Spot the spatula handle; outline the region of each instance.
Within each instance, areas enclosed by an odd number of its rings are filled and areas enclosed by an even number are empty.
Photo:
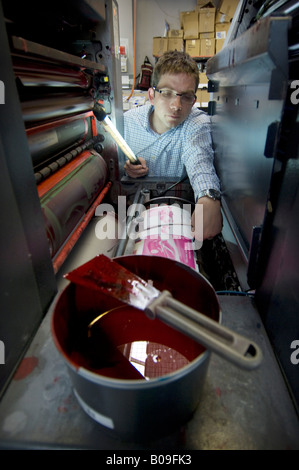
[[[262,358],[262,352],[257,344],[243,336],[236,333],[228,328],[221,325],[216,321],[174,299],[168,291],[163,291],[161,296],[150,305],[150,309],[153,314],[163,322],[185,334],[201,344],[208,349],[214,352],[238,366],[245,369],[254,369],[260,365]]]

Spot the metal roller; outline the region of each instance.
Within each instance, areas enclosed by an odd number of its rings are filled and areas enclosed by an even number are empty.
[[[19,79],[21,84],[25,87],[79,87],[82,89],[86,89],[90,88],[92,80],[91,76],[79,70],[75,70],[71,68],[64,67],[60,67],[54,64],[40,63],[32,61],[32,62],[25,61],[20,58],[14,58],[13,66],[15,75]]]
[[[108,174],[108,169],[106,163],[102,157],[94,151],[86,151],[74,161],[70,163],[53,175],[48,178],[45,182],[38,187],[42,211],[44,217],[47,237],[49,242],[50,252],[52,259],[83,217],[106,183]]]
[[[91,110],[93,107],[93,101],[92,97],[78,94],[62,95],[57,94],[50,97],[46,97],[22,102],[22,109],[23,119],[25,123],[41,122],[47,120],[54,119],[80,113]]]
[[[140,255],[157,256],[172,259],[180,262],[198,271],[198,267],[194,250],[193,241],[193,237],[191,233],[191,211],[180,207],[176,204],[168,205],[154,205],[143,212],[137,220],[138,224],[138,231],[136,231],[136,238],[133,249],[133,254]]]
[[[85,139],[88,133],[88,124],[87,119],[83,118],[75,120],[51,127],[51,128],[43,130],[39,132],[29,134],[27,137],[31,156],[34,168],[44,162],[50,157],[67,148],[74,145],[74,142],[80,143]]]

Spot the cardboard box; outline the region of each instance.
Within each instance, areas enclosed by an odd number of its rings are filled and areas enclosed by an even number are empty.
[[[187,12],[183,12],[182,20],[183,22],[184,35],[184,39],[197,39],[199,36],[199,16],[197,11],[191,11]]]
[[[165,52],[168,50],[168,38],[162,37],[154,37],[153,40],[153,56],[159,57]]]
[[[201,72],[200,74],[199,72],[199,82],[201,85],[206,84],[208,84],[208,80],[207,76],[205,72]]]
[[[214,31],[212,32],[200,33],[199,36],[200,39],[211,39],[215,37],[215,33]]]
[[[171,38],[183,38],[184,36],[184,30],[182,29],[174,30],[176,29],[170,29],[168,33],[168,37]]]
[[[184,51],[184,40],[181,38],[168,38],[168,51],[171,51],[176,50],[182,52]]]
[[[199,11],[199,33],[215,32],[215,21],[216,9],[214,8],[201,8]]]
[[[225,39],[229,30],[230,26],[231,23],[219,23],[215,24],[215,38],[218,39]]]
[[[217,11],[216,12],[215,21],[216,25],[218,23],[229,23],[231,22],[231,18],[227,15],[222,13],[223,12]]]
[[[221,51],[221,50],[223,47],[225,39],[216,39],[216,45],[215,50],[216,54]]]
[[[222,14],[224,14],[231,19],[232,19],[239,3],[239,0],[222,0],[221,4],[219,9]]]
[[[185,52],[186,52],[192,57],[199,57],[200,55],[200,39],[190,39],[185,41]]]
[[[210,95],[207,89],[198,89],[196,93],[196,99],[197,103],[199,103],[201,107],[208,107],[208,104],[210,100]]]
[[[215,40],[214,38],[212,39],[201,39],[200,42],[200,56],[203,57],[210,57],[214,55],[215,53]]]
[[[201,93],[201,89],[198,89],[196,92],[196,100],[200,105]]]
[[[183,29],[184,29],[184,15],[189,12],[180,12],[180,28]]]

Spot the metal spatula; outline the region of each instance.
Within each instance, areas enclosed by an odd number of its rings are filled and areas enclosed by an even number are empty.
[[[238,366],[247,369],[254,369],[260,365],[262,358],[262,353],[259,347],[250,340],[221,325],[216,321],[174,299],[169,291],[165,290],[161,292],[148,282],[104,255],[100,255],[64,276],[74,284],[78,284],[95,290],[143,311],[151,318],[158,318],[165,323],[190,337],[205,347]]]

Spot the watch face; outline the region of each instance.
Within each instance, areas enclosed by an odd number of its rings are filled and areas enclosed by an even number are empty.
[[[198,198],[199,200],[202,197],[206,196],[211,198],[215,200],[221,200],[221,193],[218,191],[213,189],[209,189],[207,190],[203,190],[203,191],[199,193]]]
[[[208,192],[210,197],[212,197],[214,199],[220,199],[220,194],[217,190],[211,189],[209,189]]]

